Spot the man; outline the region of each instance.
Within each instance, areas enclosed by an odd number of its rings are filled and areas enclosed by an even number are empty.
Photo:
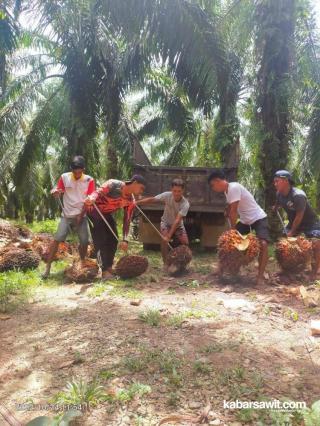
[[[87,253],[88,240],[89,240],[87,219],[84,213],[84,202],[87,196],[95,190],[95,184],[94,180],[91,176],[84,174],[85,166],[85,162],[83,156],[75,156],[72,161],[71,166],[71,172],[62,174],[58,181],[57,186],[50,193],[57,199],[63,194],[63,207],[62,216],[50,250],[45,271],[42,278],[46,278],[49,276],[52,262],[58,250],[59,243],[65,241],[70,230],[73,228],[78,235],[79,241],[79,252],[81,260],[84,260]]]
[[[314,238],[313,246],[315,261],[311,275],[312,280],[316,279],[319,272],[320,262],[320,221],[315,212],[310,205],[304,192],[294,186],[294,182],[291,174],[286,170],[280,170],[275,173],[274,180],[274,184],[277,191],[277,196],[275,209],[281,207],[286,211],[289,222],[286,228],[286,234],[289,238],[303,233],[308,238]]]
[[[256,284],[260,285],[263,283],[265,270],[268,259],[268,244],[270,240],[268,225],[267,216],[263,209],[258,205],[253,196],[244,186],[237,182],[228,182],[225,175],[222,171],[213,171],[209,176],[208,181],[213,191],[225,194],[227,203],[226,215],[229,219],[231,228],[236,229],[242,234],[247,234],[254,230],[260,242],[260,250],[258,274]],[[240,220],[238,223],[238,217]]]
[[[161,219],[160,228],[163,238],[161,242],[161,248],[162,256],[165,268],[167,267],[168,248],[168,244],[175,235],[181,244],[188,245],[189,243],[188,238],[183,221],[187,214],[190,206],[188,201],[184,196],[184,182],[180,179],[173,179],[171,186],[171,191],[164,192],[154,197],[149,197],[138,201],[137,204],[145,204],[161,202],[165,204],[163,215]]]
[[[116,223],[112,215],[117,210],[124,209],[123,226],[123,239],[120,244],[120,248],[127,252],[128,246],[127,236],[129,231],[131,217],[135,206],[135,196],[140,196],[143,192],[145,188],[145,181],[143,177],[139,175],[134,175],[130,181],[123,182],[123,181],[111,179],[107,181],[96,191],[91,194],[85,201],[86,206],[89,218],[89,224],[93,240],[95,251],[99,251],[102,264],[102,279],[106,280],[112,278],[113,274],[112,268],[117,247],[118,241],[115,237],[117,230]],[[109,224],[113,232],[108,227],[96,209],[96,206]]]

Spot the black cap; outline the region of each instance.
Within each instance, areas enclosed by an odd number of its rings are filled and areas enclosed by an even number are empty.
[[[83,157],[81,156],[75,156],[72,161],[71,164],[71,169],[84,169],[85,167],[85,161]]]
[[[145,186],[146,186],[146,182],[144,177],[138,174],[134,174],[136,175],[133,175],[129,181],[126,181],[126,184],[130,184],[134,182],[136,182]]]
[[[283,178],[288,180],[290,182],[288,183],[294,184],[294,179],[293,181],[292,175],[289,171],[285,170],[279,170],[275,173],[274,178]]]

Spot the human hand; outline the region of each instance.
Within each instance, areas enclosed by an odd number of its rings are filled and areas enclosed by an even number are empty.
[[[89,196],[85,199],[84,203],[86,206],[90,206],[94,204],[93,203],[96,201],[90,196]]]
[[[50,193],[56,198],[59,198],[62,193],[63,195],[63,191],[61,189],[55,188],[53,189],[52,189]]]
[[[127,252],[128,248],[128,242],[126,241],[121,241],[119,245],[119,248],[125,252]]]

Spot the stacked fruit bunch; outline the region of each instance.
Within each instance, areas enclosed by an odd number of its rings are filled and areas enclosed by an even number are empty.
[[[254,235],[250,234],[243,236],[236,230],[228,230],[219,237],[218,244],[218,254],[221,270],[227,273],[236,274],[240,271],[241,266],[247,265],[255,259],[259,255],[260,247],[258,239]]]
[[[121,258],[117,263],[115,267],[115,272],[119,277],[124,278],[131,278],[136,277],[142,274],[147,270],[148,266],[148,260],[146,257],[137,255],[128,255]]]
[[[15,269],[25,271],[29,269],[37,268],[40,262],[40,258],[36,253],[31,250],[27,250],[22,248],[11,246],[3,250],[0,254],[0,272],[11,270]]]
[[[98,274],[99,270],[98,264],[95,260],[91,259],[85,259],[84,261],[78,260],[74,261],[71,267],[67,268],[64,272],[65,277],[70,281],[78,283],[89,282],[96,278]]]
[[[50,248],[53,238],[51,234],[42,233],[35,235],[33,239],[31,244],[32,248],[41,258],[45,262],[47,262],[50,250]],[[59,245],[58,251],[53,260],[59,260],[64,258],[68,256],[72,252],[70,244],[62,241]]]
[[[192,253],[189,247],[185,245],[180,245],[174,249],[169,252],[168,257],[168,272],[172,275],[183,273],[186,269],[186,268],[191,261],[192,259]]]
[[[288,272],[301,272],[308,266],[311,261],[312,253],[312,242],[301,236],[295,237],[283,238],[278,241],[275,248],[276,257],[279,264],[283,271]]]

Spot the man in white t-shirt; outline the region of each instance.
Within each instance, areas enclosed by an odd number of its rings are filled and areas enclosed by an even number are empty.
[[[237,182],[228,182],[224,173],[218,170],[211,173],[208,179],[208,181],[213,191],[225,194],[227,203],[226,215],[229,219],[231,228],[236,229],[242,234],[247,234],[254,230],[260,241],[259,270],[258,269],[257,286],[263,283],[265,270],[268,259],[268,244],[270,240],[268,225],[267,215],[262,208],[258,205],[253,196],[244,186]]]
[[[183,196],[184,190],[184,182],[180,179],[173,179],[171,186],[171,191],[167,191],[157,195],[154,197],[150,197],[137,201],[137,204],[164,203],[164,212],[161,221],[160,228],[163,239],[161,243],[161,248],[163,260],[165,267],[167,263],[168,249],[168,244],[174,236],[179,240],[180,244],[188,245],[189,243],[187,234],[183,220],[187,214],[190,206],[188,200]]]
[[[85,166],[84,158],[81,156],[75,156],[71,164],[71,172],[65,173],[61,175],[55,188],[52,189],[51,193],[56,199],[63,195],[63,207],[62,216],[59,223],[58,228],[51,246],[48,258],[45,272],[42,276],[45,278],[49,277],[52,262],[58,250],[59,243],[65,241],[70,230],[74,228],[79,238],[79,253],[81,260],[84,260],[87,253],[88,239],[89,239],[87,219],[84,208],[84,201],[95,189],[95,181],[91,176],[84,174]]]

